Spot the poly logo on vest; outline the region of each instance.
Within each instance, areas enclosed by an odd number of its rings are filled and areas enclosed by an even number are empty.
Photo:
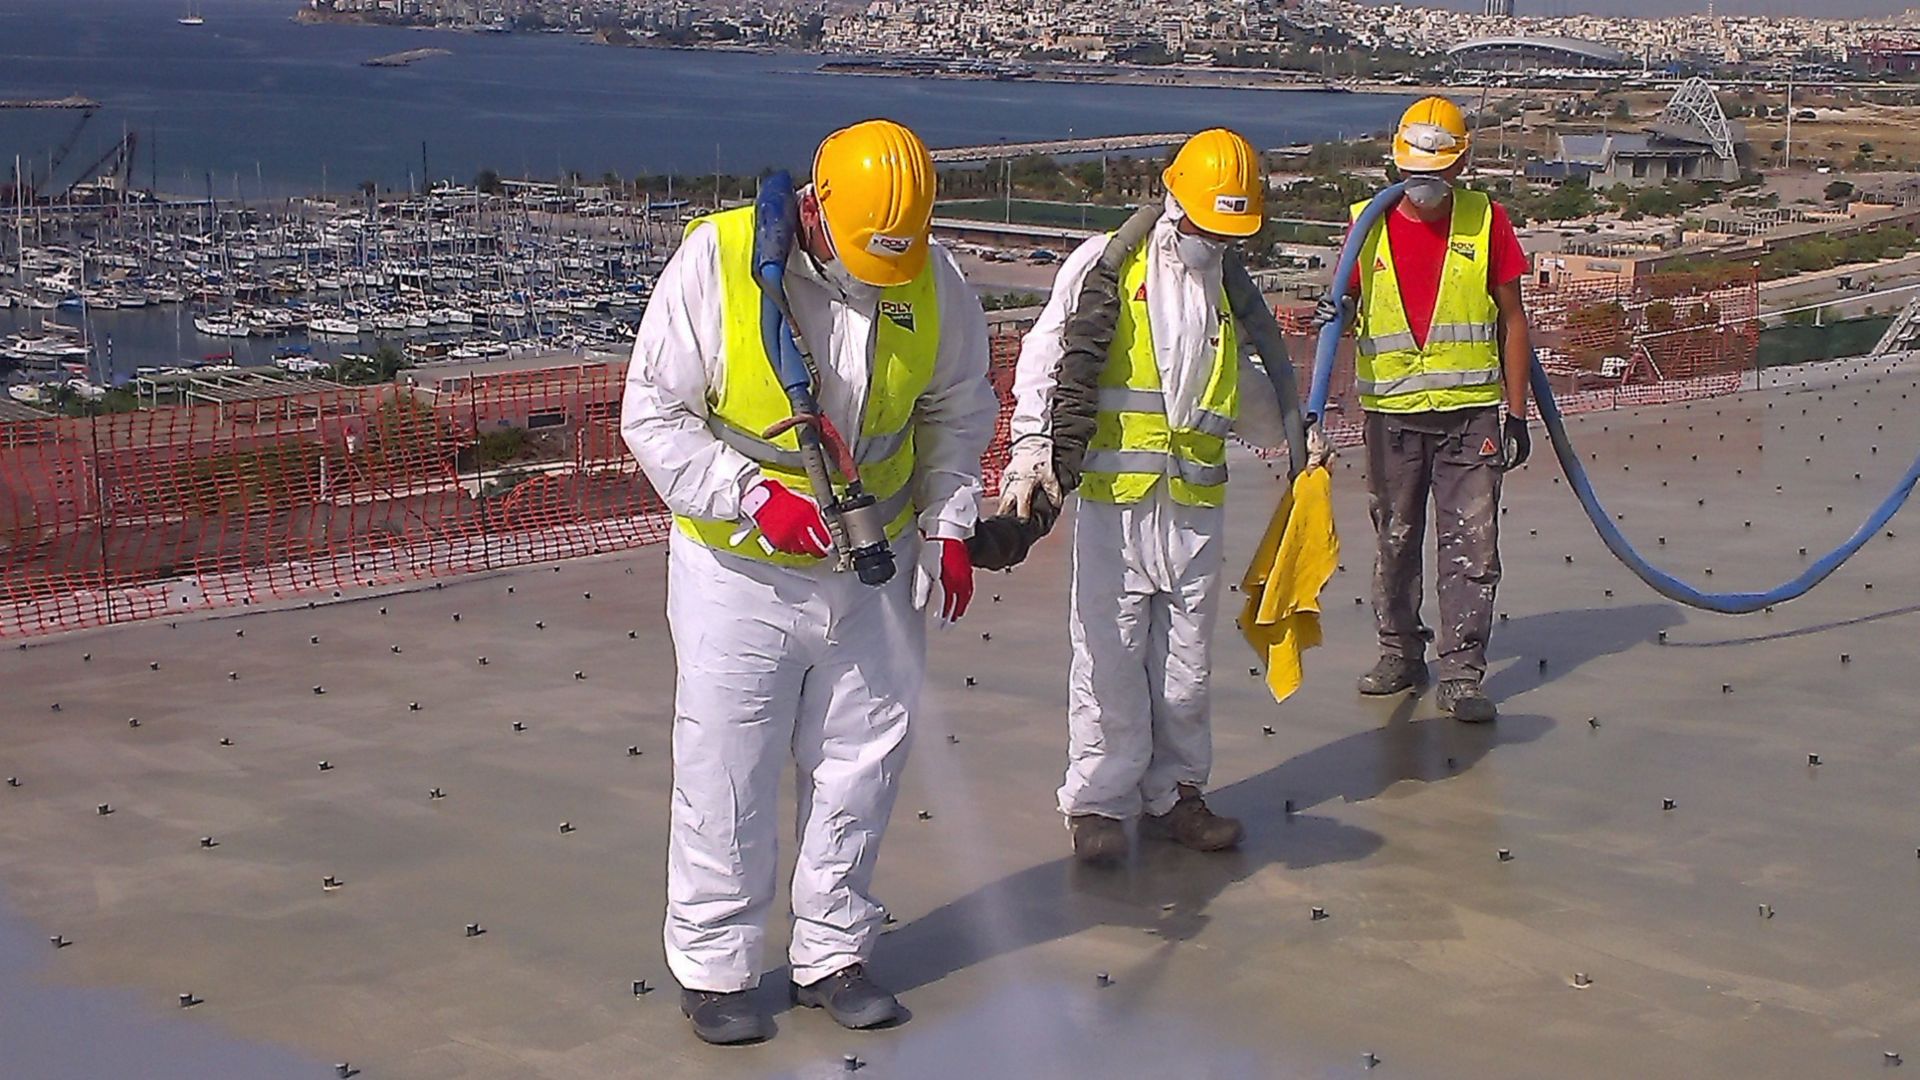
[[[881,300],[879,304],[879,313],[905,330],[913,331],[915,322],[912,305],[904,301]]]
[[[1477,255],[1477,250],[1474,242],[1463,240],[1454,240],[1449,243],[1450,250],[1455,254],[1470,260],[1475,259]]]
[[[1247,197],[1239,196],[1217,195],[1214,202],[1214,209],[1216,213],[1231,214],[1245,214],[1248,209],[1249,201]]]

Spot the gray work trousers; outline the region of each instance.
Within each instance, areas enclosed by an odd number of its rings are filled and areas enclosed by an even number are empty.
[[[1498,514],[1504,452],[1499,408],[1489,407],[1443,412],[1400,414],[1366,412],[1364,432],[1371,514],[1378,538],[1373,600],[1382,654],[1422,661],[1430,632],[1422,625],[1422,560],[1429,493],[1434,505],[1438,563],[1436,581],[1439,611],[1438,680],[1469,679],[1477,682],[1483,677],[1501,567],[1498,550]]]

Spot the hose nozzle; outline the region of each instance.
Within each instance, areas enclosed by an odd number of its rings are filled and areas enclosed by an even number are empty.
[[[847,540],[847,555],[860,581],[867,586],[880,586],[891,580],[896,572],[894,555],[886,536],[885,522],[880,519],[880,510],[875,498],[862,491],[854,490],[832,507],[832,511],[841,521]]]

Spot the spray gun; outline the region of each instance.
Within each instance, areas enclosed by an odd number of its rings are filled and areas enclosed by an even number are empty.
[[[895,576],[895,560],[876,499],[863,490],[856,463],[845,441],[815,400],[818,370],[793,317],[784,286],[785,270],[799,229],[798,202],[790,175],[779,170],[763,180],[755,204],[753,273],[762,295],[761,323],[763,348],[789,401],[793,415],[766,430],[762,437],[771,440],[789,430],[795,431],[801,460],[815,501],[820,508],[836,554],[836,570],[854,569],[863,585],[880,586]],[[830,463],[846,482],[842,491],[835,491]]]

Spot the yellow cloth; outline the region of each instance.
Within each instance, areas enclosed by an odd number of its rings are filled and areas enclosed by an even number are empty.
[[[1267,665],[1267,684],[1276,701],[1283,702],[1297,690],[1302,680],[1302,652],[1321,643],[1319,594],[1336,569],[1340,552],[1331,507],[1331,476],[1323,466],[1306,469],[1291,486],[1272,517],[1240,587],[1247,597],[1238,624],[1246,640]]]

